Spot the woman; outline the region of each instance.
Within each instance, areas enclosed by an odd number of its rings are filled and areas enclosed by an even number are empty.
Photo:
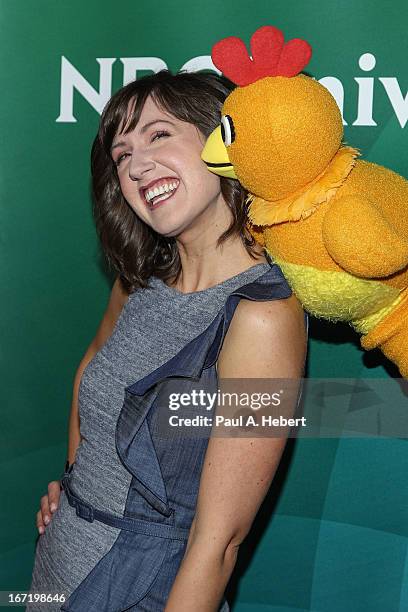
[[[304,313],[275,265],[271,265],[245,229],[245,195],[238,182],[209,173],[200,156],[205,140],[219,122],[222,105],[231,85],[216,74],[162,72],[130,83],[114,95],[105,108],[92,152],[92,174],[96,225],[105,254],[117,273],[106,313],[76,375],[70,425],[68,467],[62,480],[64,489],[59,499],[59,481],[51,482],[36,518],[40,533],[30,591],[65,593],[66,602],[56,604],[54,610],[127,610],[179,612],[229,610],[223,594],[234,567],[240,546],[270,485],[285,444],[285,438],[226,438],[167,440],[156,434],[155,384],[177,373],[184,382],[198,364],[200,373],[217,371],[219,378],[301,378],[306,350]],[[206,369],[211,351],[214,356],[212,366]],[[102,521],[98,509],[111,517]],[[42,609],[32,603],[26,610]]]

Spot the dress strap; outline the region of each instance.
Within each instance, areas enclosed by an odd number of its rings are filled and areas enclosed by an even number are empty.
[[[279,267],[274,263],[265,273],[253,281],[233,291],[228,297],[224,306],[212,322],[204,331],[191,341],[176,355],[167,362],[146,376],[126,388],[127,392],[134,395],[143,395],[151,387],[166,378],[174,376],[191,377],[200,376],[203,369],[211,367],[217,359],[223,340],[228,329],[237,305],[242,298],[258,301],[268,301],[286,298],[293,294]]]

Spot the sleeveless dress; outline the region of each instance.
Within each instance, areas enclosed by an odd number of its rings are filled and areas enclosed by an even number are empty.
[[[30,592],[64,593],[66,602],[49,605],[28,604],[26,611],[42,610],[80,612],[162,611],[183,557],[196,502],[200,474],[208,439],[168,440],[154,435],[157,428],[155,402],[166,378],[176,376],[184,384],[194,377],[216,384],[215,363],[236,306],[241,298],[260,300],[283,299],[292,294],[277,264],[262,263],[254,266],[215,286],[196,292],[184,293],[169,287],[160,279],[151,276],[148,288],[137,290],[129,296],[110,337],[85,368],[80,383],[78,399],[82,439],[77,451],[75,461],[64,474],[59,506],[45,532],[38,538]],[[219,610],[226,612],[230,609],[224,597]]]

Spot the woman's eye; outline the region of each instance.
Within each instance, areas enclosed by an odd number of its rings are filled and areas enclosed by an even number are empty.
[[[123,154],[119,156],[115,162],[115,165],[118,166],[119,166],[122,160],[130,154],[127,153],[123,153]]]
[[[155,141],[158,138],[160,138],[164,136],[170,136],[170,132],[163,130],[162,131],[158,131],[154,133],[151,139],[151,142]],[[131,154],[128,153],[124,153],[119,156],[115,162],[114,162],[117,167],[119,166],[123,159],[124,159]]]
[[[156,137],[168,136],[170,135],[168,131],[162,130],[163,131],[159,131],[155,132],[151,140],[152,143],[155,139],[156,141]]]

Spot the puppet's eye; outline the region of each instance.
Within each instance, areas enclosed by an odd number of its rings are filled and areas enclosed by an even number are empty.
[[[228,115],[223,115],[221,118],[221,133],[224,144],[227,146],[231,145],[235,139],[235,131],[233,122],[232,118]]]

